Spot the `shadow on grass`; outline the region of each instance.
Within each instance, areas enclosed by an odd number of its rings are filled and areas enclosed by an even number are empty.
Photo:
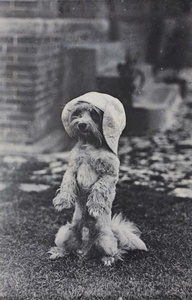
[[[192,298],[191,269],[192,263],[191,259],[192,233],[192,204],[190,200],[175,199],[162,194],[147,192],[131,191],[124,187],[119,186],[114,204],[113,213],[122,211],[124,215],[137,224],[142,233],[142,237],[148,248],[149,252],[133,251],[126,255],[123,262],[118,262],[112,267],[104,267],[97,257],[87,261],[83,267],[78,267],[76,258],[69,257],[55,261],[50,261],[46,252],[54,243],[54,236],[60,225],[71,219],[72,211],[66,211],[59,213],[55,212],[51,202],[54,195],[55,189],[40,193],[26,193],[18,190],[17,186],[13,186],[1,193],[1,239],[0,243],[1,265],[1,277],[2,283],[0,299],[8,300],[57,299],[119,299],[142,300],[147,299],[156,300],[165,299],[172,300]]]

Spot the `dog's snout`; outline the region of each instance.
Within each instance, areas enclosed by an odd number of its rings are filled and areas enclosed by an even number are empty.
[[[81,131],[85,131],[87,127],[87,124],[85,123],[80,123],[78,126],[79,130]]]

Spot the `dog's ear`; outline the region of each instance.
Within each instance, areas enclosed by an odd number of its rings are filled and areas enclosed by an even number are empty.
[[[64,127],[67,133],[71,138],[73,135],[69,127],[71,120],[71,116],[73,112],[76,108],[75,104],[77,103],[77,100],[75,99],[71,101],[66,104],[62,112],[61,119]]]
[[[107,97],[108,103],[106,106],[103,117],[103,125],[102,123],[103,134],[108,145],[112,151],[116,154],[117,154],[119,138],[126,124],[126,117],[125,113],[124,108],[120,101],[115,98],[111,96],[103,94],[105,95],[102,96]]]

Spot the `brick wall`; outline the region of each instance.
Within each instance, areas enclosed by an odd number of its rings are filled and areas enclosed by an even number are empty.
[[[108,24],[105,20],[95,20],[91,21],[62,19],[51,19],[53,20],[34,18],[27,19],[11,18],[0,18],[0,62],[1,66],[0,71],[0,112],[1,116],[0,121],[0,140],[12,142],[19,142],[32,143],[44,136],[48,132],[61,125],[60,116],[62,109],[63,89],[62,85],[64,73],[67,72],[63,63],[65,53],[64,48],[73,42],[92,40],[96,40],[105,41],[107,36]]]

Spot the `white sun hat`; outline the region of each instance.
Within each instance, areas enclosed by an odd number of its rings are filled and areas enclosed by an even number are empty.
[[[71,121],[71,116],[75,109],[76,109],[76,105],[78,101],[83,101],[91,104],[103,111],[103,117],[102,128],[104,137],[110,149],[116,154],[117,154],[119,138],[126,124],[126,117],[123,105],[118,99],[111,96],[107,94],[95,92],[89,92],[74,99],[67,103],[63,110],[61,119],[65,129],[68,134],[72,137],[73,135],[71,131],[69,126]]]

